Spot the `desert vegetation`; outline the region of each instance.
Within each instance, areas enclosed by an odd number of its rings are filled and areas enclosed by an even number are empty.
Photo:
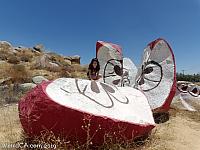
[[[200,74],[199,73],[197,74],[185,74],[187,75],[180,73],[175,74],[177,75],[177,80],[179,81],[183,81],[196,82],[200,82]]]
[[[112,142],[111,138],[107,134],[103,145],[97,148],[92,146],[92,143],[90,143],[90,135],[88,138],[88,142],[82,145],[78,143],[72,143],[65,138],[67,137],[55,137],[51,131],[45,131],[41,133],[41,136],[30,139],[24,134],[19,120],[18,113],[17,104],[14,103],[8,106],[0,108],[0,143],[15,144],[22,143],[22,147],[24,143],[33,144],[47,144],[56,145],[56,149],[62,149],[87,150],[91,149],[108,150],[165,150],[176,150],[189,149],[198,150],[200,145],[199,146],[200,140],[200,133],[199,126],[200,122],[199,118],[200,118],[199,112],[191,112],[180,110],[174,109],[170,109],[169,114],[169,120],[163,123],[157,124],[157,127],[154,129],[149,137],[145,139],[138,139],[134,141],[117,141],[117,143]],[[89,131],[89,121],[85,125],[85,132]]]

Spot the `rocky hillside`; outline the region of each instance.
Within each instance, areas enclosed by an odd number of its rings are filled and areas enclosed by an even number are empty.
[[[11,43],[4,41],[0,41],[0,103],[5,103],[3,102],[9,103],[17,100],[18,99],[17,95],[21,96],[19,93],[23,94],[40,83],[44,80],[52,80],[61,77],[71,77],[86,78],[87,67],[80,64],[80,56],[62,56],[58,54],[51,52],[47,52],[41,44],[35,46],[30,48],[21,46],[17,47],[12,46]]]

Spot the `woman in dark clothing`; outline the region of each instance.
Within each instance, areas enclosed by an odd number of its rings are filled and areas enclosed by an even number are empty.
[[[98,80],[100,77],[99,73],[100,67],[99,62],[97,58],[93,58],[91,61],[91,64],[90,62],[88,70],[87,75],[90,81],[91,80]]]

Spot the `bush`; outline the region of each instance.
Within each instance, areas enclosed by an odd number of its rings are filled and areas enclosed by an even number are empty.
[[[0,53],[0,60],[7,60],[7,55],[4,53]]]
[[[72,67],[75,71],[80,72],[87,72],[87,70],[88,70],[86,66],[82,66],[78,64],[73,64]]]
[[[24,94],[15,87],[19,86],[16,84],[12,85],[14,84],[11,84],[6,86],[2,89],[1,89],[0,93],[0,97],[2,104],[8,104],[18,102],[19,98]]]
[[[64,77],[69,78],[67,77],[71,77],[71,72],[70,74],[67,67],[62,67],[61,70],[58,75],[59,78]]]
[[[12,55],[8,57],[8,63],[15,64],[17,64],[21,61],[18,59],[19,58],[13,55]]]
[[[28,62],[32,61],[30,60],[32,59],[28,56],[24,55],[25,56],[21,56],[21,61]]]
[[[20,83],[31,82],[31,79],[28,72],[27,71],[24,65],[18,64],[16,65],[14,65],[10,68],[9,75],[12,79],[12,82],[15,83]]]
[[[22,60],[20,61],[29,62],[32,60],[34,54],[31,50],[27,49],[26,49],[24,50],[23,50],[17,53],[17,57],[18,57]]]

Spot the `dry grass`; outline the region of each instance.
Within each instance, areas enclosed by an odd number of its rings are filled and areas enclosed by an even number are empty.
[[[0,62],[0,79],[2,79],[6,77],[8,77],[8,76],[7,72],[9,71],[9,67],[10,69],[12,65],[7,63],[3,63],[1,64]]]
[[[200,111],[187,111],[175,109],[171,109],[170,114],[171,112],[171,116],[175,117],[179,116],[188,120],[194,121],[195,122],[200,123]],[[199,107],[198,105],[197,107]]]
[[[31,80],[29,72],[25,66],[21,64],[17,64],[19,65],[12,65],[9,69],[8,67],[7,74],[10,78],[11,77],[13,83],[22,83],[31,82]]]
[[[92,139],[93,135],[88,134],[90,130],[90,124],[88,120],[85,121],[84,129],[88,136],[87,137],[87,142],[84,144],[80,144],[76,142],[73,143],[65,139],[67,138],[62,136],[56,137],[52,132],[48,131],[41,132],[41,136],[31,139],[25,136],[23,133],[20,123],[18,115],[18,111],[17,107],[19,107],[15,104],[11,105],[6,107],[0,107],[0,145],[5,143],[10,144],[23,143],[39,145],[43,145],[46,143],[56,146],[56,149],[60,150],[63,149],[85,150],[94,149],[104,150],[105,149],[119,149],[123,150],[128,149],[136,149],[140,150],[144,149],[146,144],[149,143],[150,139],[148,139],[144,141],[138,140],[134,142],[135,141],[122,141],[118,140],[117,143],[112,143],[111,136],[107,135],[105,135],[105,141],[103,145],[99,147],[98,148],[93,146],[90,142],[91,138]]]
[[[196,82],[198,83],[194,83],[197,84],[199,86],[200,86],[200,82]]]
[[[3,47],[1,44],[0,53],[0,59],[3,60],[7,60],[8,56],[9,56],[12,54],[8,51],[10,51],[10,47],[5,45]]]
[[[18,110],[16,104],[12,104],[12,105],[5,107],[0,106],[0,143],[14,143],[19,140],[21,139],[21,127],[18,114]]]
[[[48,131],[42,133],[41,136],[31,140],[23,135],[18,115],[17,106],[14,104],[7,107],[0,107],[0,139],[1,143],[14,143],[19,142],[17,143],[41,144],[48,143],[54,145],[56,145],[56,149],[63,149],[86,150],[92,149],[107,150],[176,150],[189,149],[198,150],[198,144],[194,144],[200,140],[200,132],[199,128],[200,120],[199,121],[200,116],[200,112],[191,112],[174,109],[170,109],[170,120],[162,124],[158,124],[156,128],[152,131],[151,136],[144,140],[128,141],[123,141],[118,140],[117,143],[113,143],[111,139],[112,139],[110,135],[105,135],[106,137],[103,145],[99,147],[93,147],[90,143],[90,138],[93,136],[91,135],[88,136],[88,142],[83,145],[77,143],[73,143],[69,141],[64,137],[60,136],[58,139],[52,132]],[[87,121],[85,131],[89,131],[89,126]]]
[[[16,56],[15,55],[11,55],[9,56],[8,57],[8,63],[15,64],[19,64],[20,63],[20,59]]]
[[[5,64],[0,64],[0,79],[5,79],[3,78],[9,77],[11,78],[9,82],[11,82],[6,84],[16,83],[20,83],[29,82],[31,81],[30,77],[30,73],[26,66],[22,64],[13,64],[3,63]]]
[[[90,150],[94,149],[103,150],[131,150],[135,149],[139,150],[143,150],[148,147],[149,147],[151,140],[150,138],[144,139],[141,138],[136,140],[130,140],[128,141],[122,138],[117,138],[110,134],[109,133],[105,134],[104,141],[103,145],[99,146],[94,146],[91,141],[94,135],[90,135],[90,124],[87,120],[83,126],[82,130],[83,129],[86,132],[87,136],[86,143],[82,144],[81,145],[78,141],[74,141],[74,142],[68,140],[66,136],[65,138],[62,134],[58,137],[55,136],[53,132],[49,131],[43,131],[40,136],[36,137],[31,139],[25,136],[21,136],[24,138],[21,140],[17,142],[24,143],[34,144],[41,145],[47,143],[54,145],[58,150],[64,149],[83,150]],[[113,140],[114,138],[116,141],[115,143]],[[98,131],[100,128],[95,131],[98,132]],[[78,137],[75,138],[78,139]]]

